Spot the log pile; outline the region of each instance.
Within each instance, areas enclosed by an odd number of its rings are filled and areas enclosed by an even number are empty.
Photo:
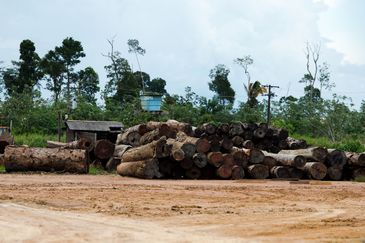
[[[357,176],[365,176],[365,154],[348,153],[338,150],[319,147],[308,148],[305,140],[297,140],[289,137],[287,131],[262,124],[233,122],[233,123],[216,125],[208,122],[196,128],[186,123],[170,120],[166,122],[149,122],[131,127],[117,137],[116,151],[113,155],[114,167],[120,175],[142,178],[201,179],[240,179],[244,178],[261,179],[271,178],[284,179],[293,179],[338,180],[351,179]]]

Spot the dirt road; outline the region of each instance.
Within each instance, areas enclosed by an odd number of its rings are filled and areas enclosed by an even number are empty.
[[[82,241],[97,242],[122,242],[131,241],[140,242],[144,241],[155,242],[247,242],[312,241],[365,242],[365,183],[341,182],[301,182],[245,180],[237,181],[179,181],[141,180],[110,175],[101,176],[83,175],[44,175],[0,174],[0,242],[24,241],[29,242],[51,241],[56,242],[78,242]]]

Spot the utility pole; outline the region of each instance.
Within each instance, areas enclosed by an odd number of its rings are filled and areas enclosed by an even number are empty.
[[[271,97],[274,97],[274,93],[272,93],[271,89],[274,88],[279,88],[279,86],[268,85],[264,85],[262,86],[268,88],[268,94],[264,96],[268,96],[267,114],[267,122],[268,126],[270,124],[271,116]]]

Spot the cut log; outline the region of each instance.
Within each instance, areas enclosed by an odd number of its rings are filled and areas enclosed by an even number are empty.
[[[236,136],[232,138],[233,145],[237,147],[242,147],[243,145],[244,140],[243,138],[239,136]]]
[[[188,136],[186,133],[180,132],[176,134],[176,140],[180,142],[189,143],[195,145],[197,153],[206,153],[210,150],[211,146],[209,142],[206,138],[199,138]]]
[[[275,137],[279,139],[280,140],[286,140],[288,138],[289,134],[287,130],[285,129],[278,128],[280,129],[278,129],[274,128],[273,131],[273,137]]]
[[[242,147],[248,149],[254,149],[254,142],[253,144],[252,140],[246,140],[242,143]]]
[[[180,131],[185,133],[192,137],[193,134],[193,130],[191,125],[187,123],[181,122],[179,122],[175,120],[168,120],[166,123],[170,128],[174,130],[179,132]]]
[[[204,153],[195,153],[193,157],[193,161],[196,167],[201,168],[205,167],[206,166],[208,162],[207,157]]]
[[[303,170],[299,170],[301,169],[290,167],[292,168],[289,168],[290,177],[293,178],[299,179],[303,178],[304,175]]]
[[[188,170],[192,168],[194,164],[193,160],[191,159],[193,158],[183,158],[185,159],[179,162],[180,167],[184,169],[184,170]]]
[[[140,145],[140,141],[141,135],[136,131],[127,131],[118,135],[117,138],[116,144],[118,145],[121,144],[127,144],[135,147]]]
[[[345,152],[340,150],[334,149],[328,149],[328,154],[326,158],[326,163],[328,166],[329,167],[335,167],[342,168],[347,162],[347,158]]]
[[[211,152],[207,154],[208,163],[215,167],[217,167],[217,168],[221,166],[223,162],[223,156],[221,152]]]
[[[231,137],[238,136],[242,136],[244,133],[244,129],[241,123],[232,123],[230,124],[229,135]]]
[[[114,155],[115,145],[108,140],[104,139],[102,140],[100,140],[96,141],[94,149],[94,154],[96,157],[97,158],[103,160],[107,160]]]
[[[217,129],[216,125],[215,125],[211,123],[206,123],[204,124],[200,127],[204,132],[205,133],[208,135],[212,135],[215,134]]]
[[[159,167],[157,159],[149,159],[147,160],[131,162],[123,162],[117,166],[117,173],[122,176],[134,177],[146,179],[159,178],[163,175],[159,172]]]
[[[233,166],[235,165],[235,161],[233,155],[229,154],[223,154],[223,165],[227,165],[232,167]]]
[[[187,178],[192,179],[197,179],[201,176],[201,172],[200,169],[195,166],[193,166],[193,167],[188,170],[187,170],[185,174]]]
[[[303,156],[309,161],[325,162],[328,153],[327,149],[320,147],[313,147],[305,149],[289,150],[282,150],[278,153],[280,154],[284,154],[301,155]]]
[[[141,136],[148,132],[152,130],[153,129],[148,128],[147,125],[142,123],[143,124],[139,124],[128,128],[123,132],[138,132]]]
[[[276,178],[291,178],[290,171],[289,172],[289,167],[283,166],[275,166],[270,169],[270,173],[271,177]]]
[[[260,126],[255,130],[254,130],[253,134],[254,138],[258,138],[260,139],[265,137],[267,131],[267,127],[261,126]]]
[[[358,153],[346,152],[346,156],[348,159],[348,163],[353,166],[365,166],[365,153]]]
[[[356,168],[358,169],[354,169],[352,175],[353,179],[355,179],[361,177],[365,177],[365,168]]]
[[[219,136],[215,135],[212,135],[208,137],[208,140],[210,144],[210,151],[215,152],[219,152],[221,149],[220,139]]]
[[[243,168],[242,166],[234,165],[232,168],[232,172],[231,179],[236,180],[243,179],[245,177],[245,173]]]
[[[236,147],[233,147],[230,152],[230,153],[233,157],[235,162],[235,165],[242,166],[244,168],[246,168],[248,164],[249,157],[243,150]]]
[[[114,151],[113,157],[119,158],[121,159],[123,155],[128,149],[132,148],[132,146],[130,145],[126,145],[120,144],[122,145],[116,145]]]
[[[19,147],[15,146],[7,146],[5,150],[4,156],[4,160],[5,168],[7,172],[17,172],[36,171],[57,172],[61,172],[78,173],[83,174],[88,173],[89,165],[88,167],[87,153],[85,150],[75,149],[51,148],[33,148],[22,146]]]
[[[178,161],[180,161],[185,158],[192,158],[196,151],[196,147],[194,144],[187,142],[182,142],[172,139],[168,139],[167,143],[171,146],[173,147],[171,148],[173,152],[172,156]]]
[[[232,167],[234,166],[230,165],[223,164],[223,165],[218,168],[216,172],[216,173],[219,178],[226,179],[230,178],[232,174]]]
[[[226,152],[230,151],[232,149],[233,145],[233,143],[231,139],[225,136],[220,142],[221,146],[220,144],[222,150]]]
[[[270,169],[273,167],[278,165],[278,163],[276,159],[270,156],[265,156],[264,161],[263,160],[262,164],[268,166],[269,170]]]
[[[154,141],[148,144],[137,147],[131,148],[125,152],[122,156],[122,161],[124,162],[141,161],[150,159],[155,158],[162,158],[166,157],[170,155],[170,151],[166,151],[166,139],[163,138],[156,141]]]
[[[269,177],[269,168],[267,166],[260,164],[253,164],[255,165],[250,165],[247,170],[249,176],[254,179],[265,179]]]
[[[121,159],[120,158],[112,157],[107,161],[107,163],[105,165],[105,169],[110,172],[116,170],[118,165],[121,163]]]
[[[259,164],[263,162],[265,158],[265,156],[263,152],[261,150],[257,149],[247,149],[243,148],[242,150],[249,156],[249,162],[253,164]]]
[[[306,149],[308,146],[305,140],[300,140],[289,137],[287,139],[287,144],[289,149],[295,150],[300,149]]]
[[[327,170],[327,175],[328,179],[338,181],[342,179],[343,172],[342,168],[334,167],[328,167]]]
[[[76,149],[83,149],[88,151],[88,152],[92,151],[92,150],[94,147],[93,141],[89,138],[80,138],[79,140],[70,142],[71,143],[66,143],[55,141],[47,141],[47,148],[57,148]]]
[[[265,156],[269,156],[275,159],[280,164],[285,166],[289,166],[299,168],[303,168],[306,163],[306,159],[305,157],[301,155],[283,154],[279,154],[269,153],[265,151],[263,151],[263,152]]]
[[[217,132],[215,132],[219,135],[226,136],[224,135],[229,135],[229,132],[230,128],[228,123],[223,123],[219,125],[217,129]]]
[[[305,166],[304,165],[304,170],[307,174],[307,176],[311,179],[320,180],[324,179],[327,173],[327,168],[323,163],[317,162],[307,162]]]

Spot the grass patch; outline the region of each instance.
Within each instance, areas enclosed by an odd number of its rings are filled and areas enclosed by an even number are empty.
[[[354,181],[359,182],[365,182],[365,176],[357,176],[354,180]]]
[[[0,165],[0,173],[2,173],[6,172],[5,167],[4,165]]]
[[[14,140],[16,145],[27,145],[31,147],[46,147],[47,141],[47,140],[58,141],[58,135],[56,134],[37,134],[32,133],[28,134],[22,134],[14,135]],[[65,136],[64,136],[60,138],[63,143],[65,140]]]
[[[94,175],[101,175],[110,174],[102,168],[93,166],[90,166],[89,169],[89,174]]]

